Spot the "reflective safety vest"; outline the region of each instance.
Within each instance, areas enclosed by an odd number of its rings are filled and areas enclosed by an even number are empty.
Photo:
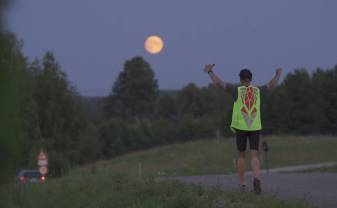
[[[261,124],[260,105],[260,92],[259,88],[250,85],[249,87],[244,86],[240,86],[236,89],[238,89],[237,99],[234,103],[232,117],[231,129],[235,132],[235,129],[241,130],[252,131],[261,130],[262,128]]]

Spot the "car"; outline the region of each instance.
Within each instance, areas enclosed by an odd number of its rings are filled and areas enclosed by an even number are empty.
[[[43,175],[37,170],[22,170],[18,173],[17,177],[18,181],[23,184],[24,183],[28,182],[33,183],[45,182],[46,178],[47,177]]]

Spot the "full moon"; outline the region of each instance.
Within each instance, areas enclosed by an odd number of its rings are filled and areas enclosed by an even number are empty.
[[[158,36],[152,35],[154,36],[149,36],[145,41],[144,46],[146,51],[152,54],[157,54],[161,52],[164,46],[164,43],[162,39]]]

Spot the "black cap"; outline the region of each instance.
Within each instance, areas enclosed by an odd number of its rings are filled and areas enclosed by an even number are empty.
[[[247,80],[251,81],[252,79],[252,74],[250,70],[248,69],[242,69],[239,74],[240,79],[245,81]]]

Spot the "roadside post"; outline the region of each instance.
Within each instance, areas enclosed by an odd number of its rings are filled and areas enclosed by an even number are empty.
[[[264,140],[262,143],[262,147],[264,154],[264,162],[266,169],[267,173],[269,173],[269,169],[268,160],[267,154],[269,150],[269,147],[266,141]]]
[[[218,144],[220,143],[221,135],[219,128],[218,130],[217,128],[215,132],[216,136],[216,140]]]
[[[138,177],[141,178],[142,176],[142,164],[140,161],[138,164]]]

